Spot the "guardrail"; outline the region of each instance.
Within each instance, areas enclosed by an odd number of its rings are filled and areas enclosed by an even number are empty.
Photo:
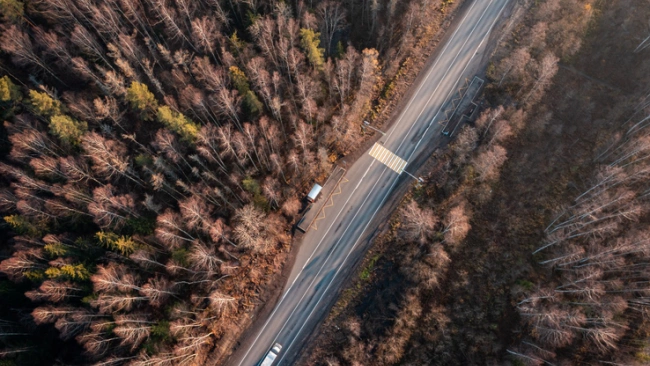
[[[464,119],[458,117],[459,112],[464,112],[467,108],[473,104],[473,101],[480,91],[484,83],[484,80],[475,75],[470,84],[466,78],[462,86],[458,90],[455,98],[451,100],[449,106],[445,111],[445,119],[439,122],[444,125],[442,132],[443,135],[451,137],[462,123]]]

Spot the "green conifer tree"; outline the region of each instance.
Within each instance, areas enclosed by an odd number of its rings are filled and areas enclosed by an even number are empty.
[[[340,59],[341,57],[342,59],[346,52],[342,42],[340,41],[338,41],[336,46],[336,50],[335,57]]]
[[[248,79],[244,72],[236,66],[230,66],[229,72],[234,86],[243,98],[243,102],[244,112],[250,117],[256,116],[262,111],[263,106],[256,94],[250,89],[250,84]]]
[[[261,111],[263,107],[262,103],[253,91],[249,90],[246,94],[244,98],[243,103],[245,111],[249,117],[254,117],[258,115]]]

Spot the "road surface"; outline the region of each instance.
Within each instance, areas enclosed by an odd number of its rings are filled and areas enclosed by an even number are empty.
[[[405,173],[399,174],[368,154],[364,154],[350,167],[336,194],[332,196],[332,204],[325,208],[321,217],[305,235],[283,294],[271,314],[234,353],[226,364],[230,366],[253,366],[258,364],[275,343],[281,343],[282,350],[273,365],[292,365],[298,357],[306,339],[317,328],[320,321],[334,303],[337,291],[351,263],[363,253],[359,250],[361,239],[380,224],[374,219],[396,186],[410,183],[410,179]],[[466,5],[453,32],[439,48],[437,57],[423,73],[410,100],[380,142],[387,149],[408,162],[412,161],[429,146],[442,140],[442,126],[438,122],[444,114],[441,109],[465,79],[473,76],[480,64],[488,37],[510,0],[475,0]],[[405,170],[410,171],[407,163]]]

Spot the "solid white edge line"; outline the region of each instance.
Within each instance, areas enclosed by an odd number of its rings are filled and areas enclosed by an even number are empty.
[[[291,341],[287,344],[285,344],[285,351],[281,357],[278,361],[278,365],[280,364],[284,357],[287,353],[287,351],[301,332],[305,325],[309,320],[311,316],[316,309],[318,305],[327,292],[327,291],[340,271],[343,266],[363,235],[363,234],[374,218],[374,217],[381,207],[382,207],[383,203],[390,193],[391,193],[392,189],[399,178],[399,175],[391,185],[391,186],[384,196],[378,207],[375,211],[359,236],[339,267],[330,281],[321,295],[318,301],[312,310],[308,315],[305,321],[301,327]],[[461,73],[461,77],[466,70],[470,62],[476,54],[482,45],[484,40],[491,31],[492,28],[500,16],[502,12],[509,0],[506,0],[502,8],[495,18],[495,20],[492,25],[486,33],[473,55],[468,62],[466,66]],[[480,21],[487,12],[490,6],[495,0],[491,0],[489,5],[486,8],[473,30],[468,37],[469,39],[480,22]],[[291,315],[285,322],[285,323],[281,329],[277,334],[281,333],[284,328],[291,317]],[[348,226],[342,235],[343,236],[351,224],[354,219],[353,217]],[[369,196],[368,194],[359,209],[360,210],[363,205]],[[311,286],[315,281],[315,277],[311,283],[307,290],[308,292]],[[306,294],[305,292],[298,303],[299,305]],[[323,266],[321,266],[321,271],[325,264],[329,258],[329,256],[324,262]],[[407,134],[402,142],[405,141],[408,136],[408,132]],[[456,58],[457,58],[458,54],[457,55],[452,62],[452,64],[454,63]],[[294,313],[297,307],[297,305],[292,312],[292,314]],[[343,239],[341,237],[336,245]],[[385,168],[380,176],[381,177],[385,171]],[[277,340],[277,335],[274,341],[275,343]],[[467,43],[467,39],[466,41],[461,48]],[[379,179],[378,180],[373,187],[378,183]],[[411,155],[412,157],[413,153],[412,151]],[[420,141],[423,139],[421,137]],[[357,215],[358,213],[359,211],[357,211]],[[449,71],[450,67],[448,70]],[[417,145],[416,148],[417,150]],[[355,216],[356,218],[356,213]],[[320,269],[319,272],[320,274]]]
[[[506,0],[504,4],[490,27],[482,39],[474,53],[461,73],[461,75],[464,74],[466,70],[482,46],[487,37],[491,32],[494,26],[500,17],[503,11],[510,0]],[[416,145],[414,150],[412,151],[407,160],[411,161],[410,160],[417,150],[417,149],[440,112],[440,109],[429,123],[429,125]],[[444,105],[450,96],[453,95],[453,91],[460,80],[459,78],[452,89],[452,91],[448,95],[442,105]]]
[[[475,24],[472,30],[461,46],[459,51],[453,59],[443,76],[440,83],[438,83],[436,87],[427,100],[425,106],[429,104],[429,103],[440,87],[445,77],[447,76],[454,65],[458,57],[468,42],[472,35],[476,30],[482,18],[484,17],[494,0],[490,0],[490,2]],[[410,134],[416,123],[413,123],[409,129],[409,130],[404,138],[395,151],[398,151],[406,140]],[[436,117],[440,112],[440,111],[447,101],[449,94],[444,100],[437,112]],[[416,119],[417,122],[420,118],[425,109],[424,107]],[[457,79],[452,90],[454,90],[456,85],[460,79]],[[411,157],[413,153],[412,151]],[[409,158],[410,161],[410,155]]]
[[[279,360],[277,365],[279,365],[298,336],[306,324],[307,323],[327,292],[329,288],[349,257],[356,247],[364,233],[378,212],[382,207],[386,199],[390,194],[394,186],[400,178],[397,176],[384,196],[384,197],[363,229],[360,236],[357,239],[339,267],[337,269],[332,278],[321,295],[313,308],[302,325],[296,333],[296,336],[287,344],[284,352]],[[348,227],[352,224],[352,219]],[[386,170],[384,167],[384,173]],[[315,281],[315,278],[312,283]],[[369,195],[365,198],[369,197]]]
[[[459,24],[458,25],[454,32],[448,40],[442,50],[429,70],[427,74],[418,87],[416,91],[409,102],[400,115],[397,121],[393,127],[388,133],[386,141],[390,138],[395,130],[395,126],[399,124],[415,99],[415,96],[420,93],[421,88],[425,85],[431,74],[434,70],[444,54],[452,42],[451,41],[455,36],[467,19],[472,10],[477,3],[478,2],[474,1]]]
[[[448,40],[443,49],[436,59],[436,60],[414,94],[404,110],[403,111],[395,124],[387,136],[387,140],[390,138],[395,130],[395,126],[399,125],[406,112],[414,101],[416,96],[429,78],[436,66],[440,61],[445,52],[460,29],[467,19],[473,8],[478,2],[474,1],[457,27],[452,35]],[[261,335],[268,325],[268,324],[275,313],[280,307],[280,305],[306,266],[303,267],[292,283],[287,289],[279,302],[267,321],[265,323],[263,327],[259,332],[258,335],[242,358],[238,365],[241,366],[244,361]],[[338,217],[345,207],[347,203],[352,196],[351,194],[348,199],[334,219],[330,229]],[[352,193],[356,190],[363,179],[368,172],[373,163],[372,161],[371,163]],[[317,246],[312,253],[310,257],[315,253],[329,231],[329,228]],[[415,120],[419,119],[419,115]]]
[[[324,269],[325,265],[334,253],[334,250],[332,250],[325,259],[322,266],[316,274],[312,279],[307,289],[303,294],[298,302],[300,304],[314,284],[322,270]],[[341,236],[334,246],[335,247],[339,245],[343,238],[343,237],[350,227],[370,196],[370,194],[366,195],[366,196],[353,217],[349,222]],[[295,306],[291,313],[281,328],[278,332],[278,336],[282,332],[295,312],[299,306]],[[379,177],[372,187],[371,191],[375,190],[374,189],[381,180],[381,178],[387,170],[386,167],[384,167]],[[295,339],[295,338],[286,346],[284,355],[286,355],[286,349],[289,349],[291,345]],[[307,320],[305,322],[309,320],[310,317],[313,311],[308,314]],[[275,338],[271,344],[277,342],[277,334]],[[279,365],[281,361],[284,356],[279,359],[278,364]],[[316,304],[317,306],[322,298],[322,296]],[[363,233],[367,227],[368,223],[364,228]],[[299,330],[298,333],[299,334],[304,324]],[[349,256],[350,252],[346,257]]]
[[[291,284],[286,290],[272,312],[262,328],[245,354],[238,365],[241,366],[244,361],[263,332],[266,328],[276,312],[281,308],[280,306],[300,276],[302,272],[322,243],[338,218],[346,207],[345,207],[354,194],[369,171],[374,164],[375,160],[373,158],[371,162],[363,175],[334,219],[332,223],[324,234],[314,250],[306,261],[304,266],[301,269]]]
[[[287,353],[286,351],[289,349],[295,340],[302,331],[305,325],[309,320],[311,316],[316,309],[318,305],[322,300],[322,299],[338,274],[343,267],[349,256],[354,250],[356,247],[363,234],[374,218],[376,214],[382,206],[385,200],[391,192],[394,185],[398,181],[399,177],[393,181],[393,183],[389,189],[384,196],[380,204],[375,211],[361,233],[362,234],[358,237],[353,246],[348,253],[341,264],[328,284],[310,313],[308,315],[305,321],[301,327],[296,334],[296,335],[285,347],[285,352],[282,356],[278,361],[278,366],[284,357]],[[486,33],[473,55],[468,62],[466,66],[461,73],[461,78],[471,61],[481,47],[484,41],[491,31],[494,25],[499,18],[503,10],[507,4],[509,0],[506,0],[503,6],[495,18],[495,20]],[[493,0],[491,1],[483,15],[486,13],[488,8],[492,4]],[[411,154],[411,157],[417,148],[417,145]],[[352,224],[353,218],[348,226],[348,227]],[[369,194],[364,201],[368,199]],[[312,280],[312,284],[316,280]],[[308,291],[311,286],[306,290]],[[303,295],[303,299],[306,294]],[[421,137],[420,141],[423,139]],[[359,208],[363,207],[363,203],[361,207]],[[339,239],[339,243],[340,241],[342,239]],[[325,263],[328,260],[326,259]],[[300,301],[302,301],[302,297],[301,299]],[[284,329],[284,325],[283,327],[282,329]],[[281,329],[279,333],[282,331]],[[273,341],[277,340],[277,338]],[[480,18],[479,21],[480,23]],[[419,141],[418,144],[419,146]],[[382,174],[383,176],[383,171]],[[346,230],[347,232],[347,227]]]

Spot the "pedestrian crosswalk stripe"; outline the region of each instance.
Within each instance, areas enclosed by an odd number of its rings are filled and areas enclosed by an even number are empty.
[[[381,145],[376,142],[369,152],[369,155],[399,174],[403,172],[404,168],[407,164],[407,162]]]

